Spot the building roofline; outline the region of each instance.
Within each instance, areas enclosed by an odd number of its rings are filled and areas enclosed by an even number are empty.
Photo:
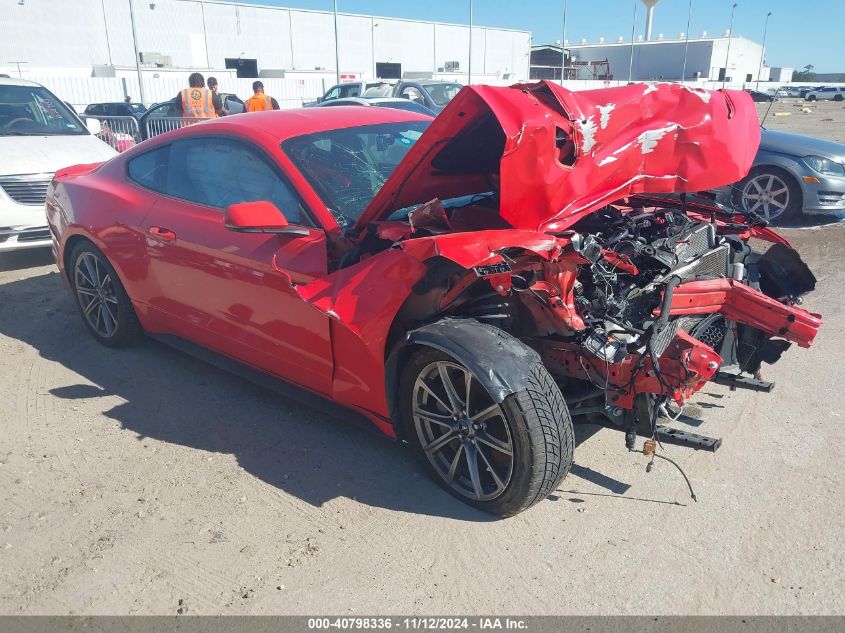
[[[189,2],[203,4],[211,4],[227,6],[235,6],[283,11],[291,11],[320,14],[333,15],[332,11],[268,5],[261,5],[252,3],[221,0],[175,0],[179,2]],[[366,18],[385,20],[393,20],[425,24],[462,27],[469,28],[469,24],[415,19],[358,13],[338,12],[338,16]],[[531,35],[531,31],[473,24],[473,29],[480,29],[501,31],[525,34]]]
[[[728,40],[729,36],[717,36],[709,37],[691,37],[687,39],[666,38],[659,40],[650,40],[636,41],[632,44],[636,46],[647,45],[655,45],[669,43],[683,43],[688,41],[689,43],[702,42],[713,42],[719,40]],[[566,45],[567,50],[588,48],[618,46],[625,47],[630,47],[632,43],[629,41],[617,42],[619,41],[609,41],[611,42],[598,43],[576,44],[570,43]],[[743,40],[761,46],[758,42],[746,37],[737,35],[729,38],[734,41]],[[559,50],[560,46],[548,45],[534,45],[531,49],[542,48],[552,48]]]

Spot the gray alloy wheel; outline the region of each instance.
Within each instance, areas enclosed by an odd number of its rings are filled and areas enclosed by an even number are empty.
[[[78,241],[73,246],[69,256],[66,260],[66,271],[75,296],[77,305],[87,328],[98,342],[109,347],[122,347],[131,345],[143,339],[143,331],[135,313],[131,302],[115,270],[103,253],[88,241]]]
[[[799,194],[780,172],[776,172],[770,169],[753,171],[743,183],[740,196],[740,202],[743,209],[754,213],[768,221],[773,222],[790,216],[801,203]]]
[[[82,313],[91,328],[100,336],[106,339],[112,338],[117,331],[119,324],[118,300],[116,295],[113,281],[110,273],[95,254],[89,251],[81,254],[76,261],[74,269],[74,286]]]
[[[499,497],[506,489],[512,477],[514,464],[514,451],[512,435],[502,407],[495,402],[467,369],[456,363],[438,359],[424,367],[414,383],[412,398],[412,415],[417,436],[427,459],[439,477],[459,496],[475,501],[488,501]]]

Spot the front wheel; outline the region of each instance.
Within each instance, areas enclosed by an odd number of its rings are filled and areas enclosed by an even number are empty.
[[[401,385],[401,419],[406,437],[415,453],[438,484],[463,501],[480,509],[497,515],[510,516],[522,511],[543,499],[557,487],[572,466],[574,438],[571,418],[560,391],[542,364],[538,362],[529,368],[525,387],[497,403],[468,368],[442,351],[422,347],[406,364]]]
[[[777,167],[757,167],[752,169],[748,176],[739,183],[736,195],[737,201],[743,210],[752,212],[773,223],[783,222],[800,216],[802,209],[802,193],[799,185],[791,175]]]

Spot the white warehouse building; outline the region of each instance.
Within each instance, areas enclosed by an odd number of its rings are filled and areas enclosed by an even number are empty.
[[[608,62],[611,76],[618,80],[627,80],[631,68],[631,80],[636,81],[663,80],[703,80],[720,81],[724,79],[729,83],[738,84],[757,81],[764,50],[760,44],[740,36],[692,37],[686,43],[682,33],[678,39],[668,40],[662,38],[646,41],[626,42],[568,45],[573,62]],[[760,81],[768,80],[768,69],[763,65]],[[684,68],[684,47],[687,47],[685,73]]]
[[[169,70],[215,70],[228,68],[240,77],[291,77],[303,73],[335,73],[334,18],[332,12],[294,9],[205,0],[5,0],[0,3],[0,71],[7,74],[101,76],[134,68],[135,62],[129,4],[133,2],[139,50],[145,72],[165,73]],[[470,27],[463,25],[338,13],[339,73],[347,78],[394,78],[411,73],[420,76],[448,73],[465,82],[469,64]],[[472,78],[524,79],[528,77],[530,32],[475,26],[472,30]]]

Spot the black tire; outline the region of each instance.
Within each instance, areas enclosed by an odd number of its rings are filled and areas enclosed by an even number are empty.
[[[746,193],[753,189],[752,181],[763,179],[771,176],[781,182],[788,190],[788,203],[783,211],[769,219],[772,225],[795,220],[801,217],[803,210],[803,194],[800,186],[793,176],[783,169],[773,166],[761,166],[753,168],[746,177],[737,184],[734,190],[734,202],[741,208],[751,210],[754,201],[746,200]],[[759,208],[754,212],[764,217]]]
[[[454,359],[439,350],[423,347],[411,356],[405,366],[400,384],[400,424],[412,450],[434,480],[452,495],[481,510],[501,516],[512,516],[530,507],[543,499],[555,489],[570,470],[573,458],[574,436],[572,423],[567,406],[559,389],[542,363],[537,362],[527,369],[525,388],[508,396],[499,406],[502,415],[490,416],[491,423],[502,425],[496,438],[503,444],[502,438],[507,436],[511,450],[508,482],[500,491],[497,485],[503,483],[501,462],[509,458],[482,439],[457,436],[438,450],[455,452],[446,454],[446,461],[459,463],[454,476],[458,482],[469,482],[469,446],[487,463],[485,470],[477,469],[476,476],[480,483],[496,489],[493,497],[481,499],[472,496],[447,480],[448,474],[437,468],[423,447],[423,431],[418,429],[413,409],[417,391],[416,382],[434,363],[447,363],[469,371]],[[470,390],[473,399],[483,402],[483,394],[490,395],[476,379]],[[500,482],[494,481],[493,469],[498,467]],[[494,431],[485,427],[476,438]],[[473,416],[471,410],[465,418],[468,426]],[[498,456],[496,467],[490,462]]]
[[[811,101],[816,101],[817,99],[818,98],[814,95],[810,95],[806,97],[806,100]]]
[[[81,242],[73,248],[68,263],[67,274],[74,292],[74,298],[84,323],[91,334],[100,343],[109,347],[126,347],[139,342],[143,337],[143,331],[127,294],[114,269],[105,256],[91,242]],[[97,272],[91,273],[87,265],[93,262],[98,268],[93,268]],[[96,317],[89,318],[86,311],[91,314],[97,313]],[[113,328],[106,327],[106,323],[113,323]],[[99,293],[96,287],[101,287],[103,292]],[[96,327],[102,321],[103,327]],[[93,277],[99,278],[91,283]],[[96,282],[102,279],[102,285]]]
[[[835,95],[833,100],[837,102],[839,102],[843,101],[843,95],[839,94]]]

